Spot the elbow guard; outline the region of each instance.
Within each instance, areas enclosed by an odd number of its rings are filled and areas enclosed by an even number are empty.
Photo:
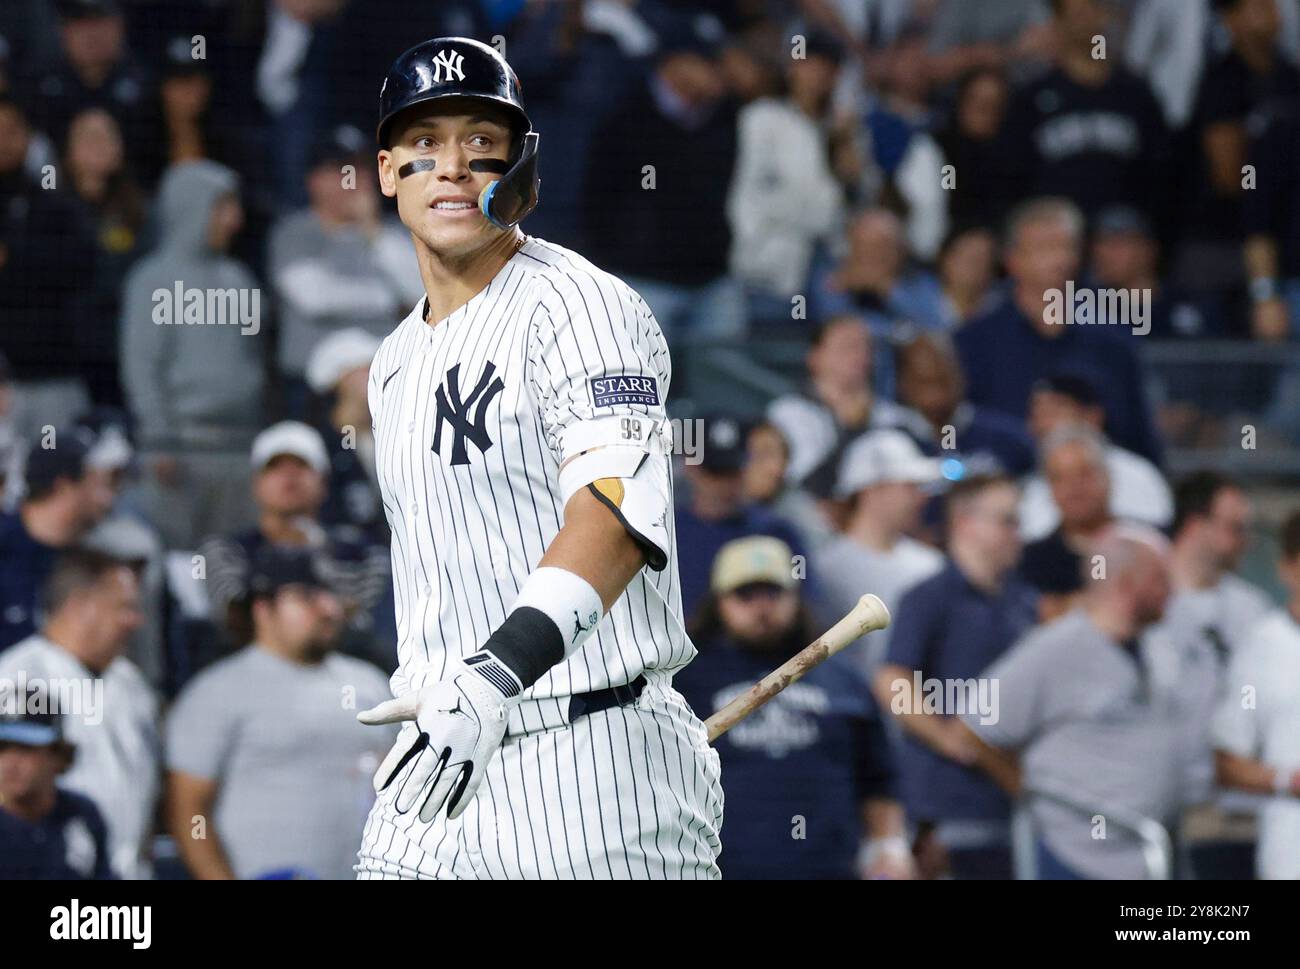
[[[671,429],[667,423],[646,418],[611,417],[576,425],[564,436],[563,449],[568,456],[560,470],[560,488],[562,500],[565,505],[577,491],[585,487],[614,514],[644,552],[647,564],[653,571],[661,571],[667,564],[669,548],[670,473]]]

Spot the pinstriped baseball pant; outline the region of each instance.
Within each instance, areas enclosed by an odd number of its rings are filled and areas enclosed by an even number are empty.
[[[471,804],[459,818],[449,821],[443,813],[426,825],[415,810],[399,815],[392,803],[398,784],[381,793],[368,817],[357,867],[358,879],[717,879],[723,804],[718,755],[707,743],[703,726],[665,677],[654,677],[636,703],[593,713],[565,726],[507,738]]]

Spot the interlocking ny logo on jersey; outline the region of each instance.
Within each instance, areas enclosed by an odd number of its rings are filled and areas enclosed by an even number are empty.
[[[487,360],[484,371],[468,397],[461,399],[459,377],[460,363],[447,370],[443,385],[438,388],[436,396],[435,430],[431,450],[441,455],[442,432],[444,421],[452,427],[453,435],[450,465],[464,465],[469,463],[466,445],[467,438],[483,453],[493,445],[486,428],[486,415],[489,404],[505,387],[499,375],[494,380],[495,365]],[[473,413],[472,419],[468,416],[472,407]]]
[[[462,67],[463,55],[453,50],[442,50],[437,53],[432,62],[434,71],[433,82],[438,83],[451,80],[464,80],[464,73]]]

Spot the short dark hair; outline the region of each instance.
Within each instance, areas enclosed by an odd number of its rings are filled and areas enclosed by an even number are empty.
[[[1216,471],[1204,470],[1190,474],[1177,483],[1174,489],[1174,516],[1170,534],[1176,537],[1191,518],[1209,516],[1217,495],[1225,489],[1240,489],[1239,482],[1227,475]]]
[[[1280,540],[1282,555],[1285,560],[1290,561],[1300,555],[1300,507],[1289,514],[1282,526],[1280,534]]]
[[[76,547],[62,553],[57,560],[43,590],[43,605],[47,615],[54,615],[75,596],[88,590],[96,585],[109,573],[121,568],[131,569],[130,564],[119,558],[94,549]]]
[[[947,521],[951,522],[958,506],[967,504],[990,487],[1006,485],[1016,487],[1016,482],[1011,476],[1001,473],[992,472],[988,473],[975,474],[952,483],[948,488],[945,497],[945,508]]]
[[[1233,10],[1240,4],[1241,0],[1212,0],[1212,7],[1215,13],[1221,14]]]

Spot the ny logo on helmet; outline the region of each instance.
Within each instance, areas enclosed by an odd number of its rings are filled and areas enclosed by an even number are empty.
[[[451,79],[464,81],[464,73],[462,68],[463,60],[463,55],[453,50],[442,50],[433,58],[433,67],[434,71],[433,82],[438,84]]]

